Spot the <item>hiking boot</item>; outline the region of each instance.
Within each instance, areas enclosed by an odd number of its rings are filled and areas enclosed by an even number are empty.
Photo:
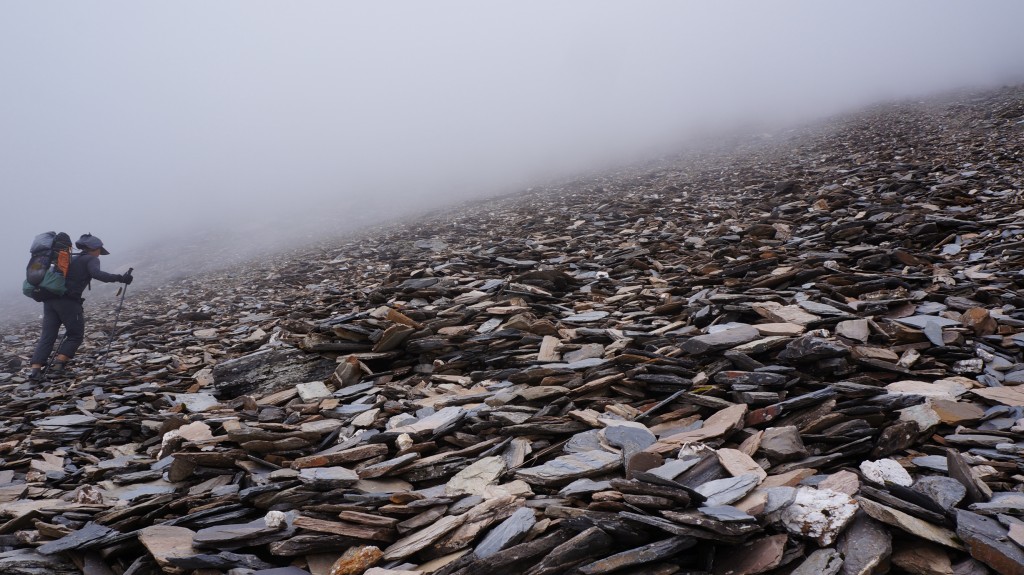
[[[66,364],[62,362],[54,362],[47,370],[46,375],[51,378],[57,378],[67,375]]]
[[[35,382],[39,382],[43,380],[44,376],[41,368],[32,367],[28,375],[28,380]]]

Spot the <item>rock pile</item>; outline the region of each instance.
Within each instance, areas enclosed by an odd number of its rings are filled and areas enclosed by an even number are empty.
[[[0,573],[345,575],[470,574],[874,574],[895,570],[916,574],[1024,573],[1024,298],[1019,293],[1024,246],[1024,88],[945,101],[885,106],[779,142],[751,144],[730,155],[708,154],[489,202],[349,239],[346,244],[284,255],[264,265],[190,279],[131,297],[110,354],[99,353],[107,338],[94,333],[69,379],[33,386],[16,371],[34,339],[34,325],[3,336],[0,384]]]

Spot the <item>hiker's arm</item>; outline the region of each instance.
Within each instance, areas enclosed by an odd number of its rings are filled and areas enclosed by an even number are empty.
[[[91,258],[87,265],[90,277],[102,282],[120,282],[124,279],[121,275],[108,273],[101,270],[99,258]]]

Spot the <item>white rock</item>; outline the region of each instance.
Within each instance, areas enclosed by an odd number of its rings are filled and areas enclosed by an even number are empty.
[[[287,516],[284,512],[278,511],[269,511],[264,518],[265,524],[270,528],[281,528],[287,524]]]
[[[535,494],[529,484],[521,480],[514,480],[510,482],[498,485],[490,485],[485,488],[481,496],[487,500],[507,497],[518,498],[529,498]]]
[[[194,413],[198,413],[220,405],[218,400],[212,394],[204,393],[197,393],[193,394],[187,393],[181,393],[179,394],[172,394],[174,398],[174,403],[183,404],[188,411]]]
[[[219,339],[219,331],[215,328],[210,328],[208,329],[201,329],[193,331],[193,335],[198,339],[205,341],[210,341],[214,340]]]
[[[352,420],[352,425],[356,427],[368,427],[372,425],[376,418],[380,410],[379,408],[374,408],[361,413]]]
[[[321,399],[331,397],[331,393],[324,383],[319,381],[303,383],[296,384],[296,388],[300,398],[303,402],[308,403]]]
[[[213,435],[210,427],[205,422],[197,421],[183,426],[177,429],[178,435],[189,441],[199,441],[212,439]]]
[[[917,423],[920,431],[923,433],[933,428],[941,423],[941,419],[936,411],[926,404],[920,404],[900,410],[900,421],[912,421]]]
[[[197,383],[200,387],[204,387],[210,385],[214,383],[214,378],[212,374],[212,368],[205,368],[199,371],[192,377]]]
[[[445,494],[449,496],[468,495],[483,495],[487,487],[495,482],[500,475],[506,471],[504,459],[499,456],[492,456],[483,458],[462,470],[450,479],[445,487]]]
[[[411,447],[415,443],[411,436],[407,433],[402,433],[396,440],[396,447],[400,450],[405,450]]]
[[[173,440],[181,437],[178,429],[167,431],[162,437],[161,444],[161,448],[158,454],[158,460],[170,455],[176,445]]]
[[[943,379],[931,383],[920,381],[910,380],[906,380],[895,382],[886,386],[886,390],[892,393],[907,395],[918,395],[953,400],[967,392],[967,387],[955,381],[948,379]]]
[[[860,468],[863,475],[866,479],[878,484],[884,485],[888,482],[907,487],[910,487],[913,483],[911,476],[899,463],[891,459],[882,459],[875,461],[865,461],[861,463]]]
[[[821,548],[831,545],[839,534],[852,519],[859,508],[857,502],[847,495],[826,489],[817,489],[809,487],[801,487],[797,491],[793,504],[785,508],[781,514],[781,519],[787,530],[794,535],[806,537],[815,540]]]

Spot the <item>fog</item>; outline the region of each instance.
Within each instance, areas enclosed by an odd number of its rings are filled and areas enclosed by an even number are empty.
[[[1016,0],[980,2],[948,1],[605,2],[590,0],[551,2],[423,2],[115,1],[17,2],[0,2],[0,240],[0,310],[36,309],[18,292],[32,237],[46,230],[101,236],[112,254],[103,258],[104,269],[115,272],[133,265],[142,286],[169,273],[163,254],[175,250],[187,260],[204,233],[213,231],[226,252],[240,256],[350,230],[366,223],[517,189],[553,178],[644,158],[699,135],[749,126],[782,126],[850,110],[878,101],[917,97],[962,87],[985,87],[1024,80],[1024,4]]]

